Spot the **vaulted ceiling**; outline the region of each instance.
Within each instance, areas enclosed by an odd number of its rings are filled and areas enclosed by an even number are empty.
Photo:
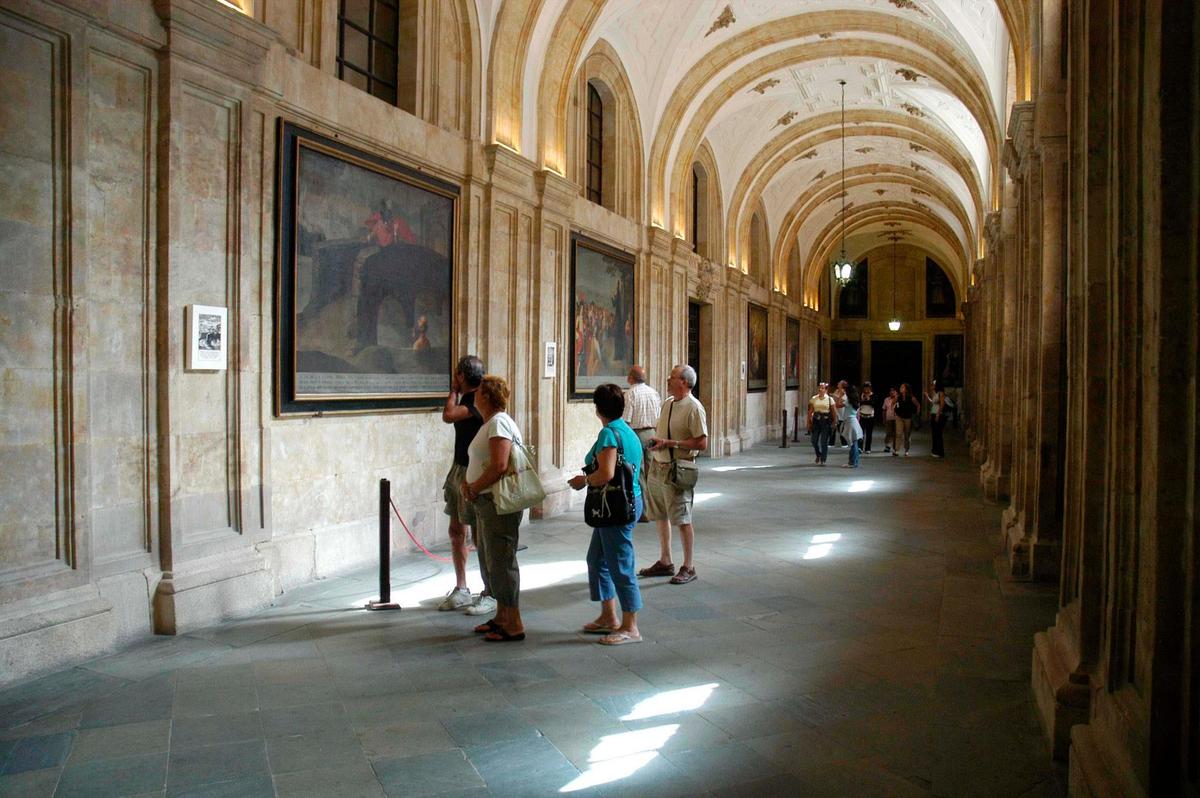
[[[686,187],[697,152],[706,142],[715,161],[725,224],[726,261],[742,266],[749,218],[761,200],[775,258],[784,258],[796,245],[809,294],[840,244],[842,212],[842,79],[845,84],[845,186],[847,247],[852,257],[877,245],[889,230],[904,229],[908,239],[938,255],[961,283],[980,248],[984,214],[994,207],[999,192],[1003,110],[1020,74],[1020,43],[1009,55],[1013,0],[475,0],[485,51],[488,135],[546,166],[561,169],[568,87],[584,58],[602,40],[617,54],[627,75],[643,138],[646,222],[682,235],[687,214]]]

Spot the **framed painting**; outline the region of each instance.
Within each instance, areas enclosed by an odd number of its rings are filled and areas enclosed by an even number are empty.
[[[625,384],[628,370],[633,364],[635,337],[634,256],[574,233],[571,239],[571,301],[573,344],[570,353],[570,398],[575,399],[590,399],[595,388],[604,383]]]
[[[768,383],[768,316],[766,308],[749,302],[748,307],[747,350],[747,391],[752,392],[766,391]]]
[[[785,372],[785,389],[798,389],[800,382],[800,320],[788,316],[786,323]]]
[[[454,331],[452,298],[459,188],[402,165],[280,120],[278,157],[275,337],[275,405],[277,414],[363,411],[439,406],[450,386]]]

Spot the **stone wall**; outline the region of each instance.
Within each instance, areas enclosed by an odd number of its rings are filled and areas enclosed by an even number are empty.
[[[539,367],[545,341],[570,350],[570,236],[578,231],[635,256],[637,357],[661,392],[670,366],[686,360],[688,302],[701,302],[701,385],[712,435],[709,455],[722,458],[780,433],[780,411],[798,403],[783,392],[783,330],[787,315],[802,319],[802,381],[815,379],[819,317],[794,298],[753,285],[747,275],[700,257],[683,241],[638,217],[632,199],[624,216],[584,200],[579,185],[505,147],[481,141],[482,59],[473,4],[445,2],[421,18],[433,26],[409,112],[388,106],[336,78],[336,2],[255,3],[250,17],[214,0],[150,0],[123,2],[11,0],[0,12],[0,170],[6,190],[0,198],[0,312],[4,402],[0,411],[0,681],[7,682],[93,656],[139,636],[184,632],[267,605],[276,594],[314,578],[371,563],[376,554],[376,486],[385,477],[413,532],[427,545],[445,541],[441,486],[453,439],[436,410],[277,417],[274,400],[274,304],[277,126],[284,119],[459,186],[459,239],[454,302],[456,354],[475,352],[513,385],[512,413],[538,451],[543,480],[552,491],[534,517],[566,512],[581,500],[565,483],[591,444],[597,425],[591,403],[568,398],[566,370],[547,380]],[[184,369],[185,308],[192,303],[228,307],[232,348],[227,371],[199,372]],[[769,391],[748,398],[736,365],[743,357],[748,302],[769,307],[772,367]]]

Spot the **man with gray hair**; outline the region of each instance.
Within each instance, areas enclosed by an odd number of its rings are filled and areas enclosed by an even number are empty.
[[[642,445],[643,450],[642,467],[638,475],[642,497],[647,495],[646,465],[651,461],[650,448],[662,403],[659,393],[653,388],[646,384],[646,371],[641,365],[633,365],[627,375],[627,381],[630,387],[624,391],[625,406],[623,418],[637,436]],[[639,522],[648,520],[644,514]]]
[[[475,406],[475,394],[485,373],[484,363],[479,357],[469,355],[459,359],[451,380],[451,387],[442,412],[442,422],[454,425],[455,437],[453,461],[443,485],[445,512],[450,518],[449,529],[452,561],[456,577],[456,586],[439,605],[439,611],[465,610],[470,615],[486,614],[494,610],[495,604],[488,589],[486,572],[481,563],[480,572],[484,580],[484,591],[473,600],[467,583],[466,566],[468,550],[467,541],[475,522],[474,506],[462,494],[460,488],[465,476],[469,458],[468,447],[483,423],[483,418]]]
[[[698,453],[707,449],[708,433],[704,408],[692,394],[697,378],[695,370],[687,365],[675,365],[666,383],[669,396],[661,408],[651,447],[652,457],[648,471],[647,517],[657,522],[660,541],[660,558],[655,564],[640,571],[639,576],[671,576],[671,584],[686,584],[697,578],[693,560],[694,548],[694,527],[692,522],[693,486],[680,484],[679,473],[685,469],[675,467],[678,460],[692,466]],[[675,572],[671,552],[671,528],[673,524],[679,527],[683,550],[683,564]]]

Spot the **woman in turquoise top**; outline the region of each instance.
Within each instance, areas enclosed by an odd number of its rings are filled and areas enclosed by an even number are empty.
[[[634,520],[625,525],[595,528],[587,556],[591,600],[601,602],[600,616],[583,626],[585,632],[605,635],[599,642],[608,646],[640,642],[642,638],[637,626],[637,612],[643,607],[636,574],[632,536],[636,520],[642,514],[643,502],[637,474],[642,470],[642,448],[638,437],[623,419],[624,396],[620,386],[610,383],[598,386],[592,395],[597,415],[604,425],[585,459],[585,467],[595,464],[596,468],[574,477],[568,482],[575,490],[606,484],[615,475],[618,448],[626,461],[633,466]],[[618,623],[616,605],[618,599],[623,613]]]

